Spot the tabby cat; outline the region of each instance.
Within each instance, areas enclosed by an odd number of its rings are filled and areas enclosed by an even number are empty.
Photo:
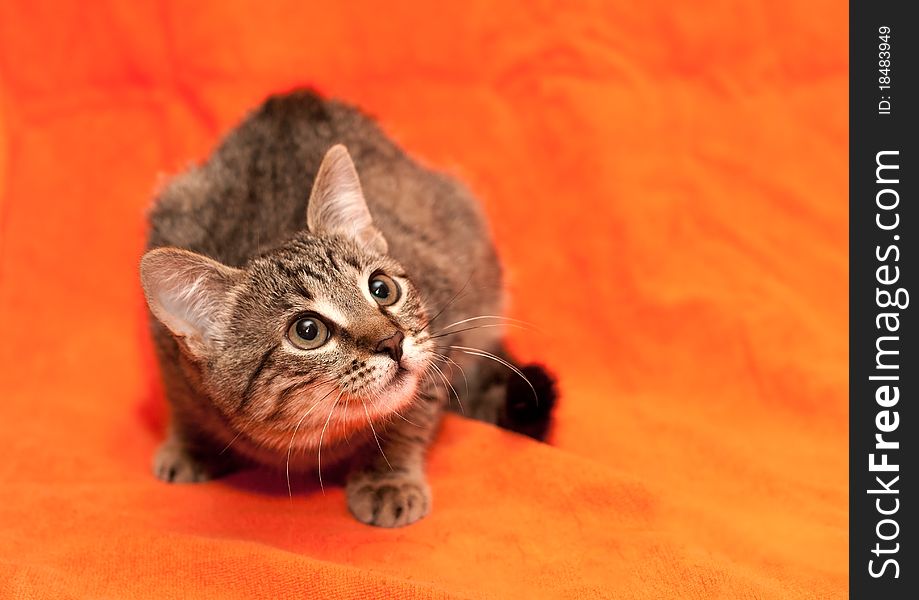
[[[431,493],[423,471],[423,458],[445,407],[459,408],[472,416],[538,437],[545,434],[554,397],[553,381],[539,366],[517,368],[502,347],[502,273],[481,209],[461,185],[414,162],[357,109],[304,90],[271,97],[228,135],[206,162],[172,179],[161,192],[150,215],[149,243],[140,268],[160,369],[171,410],[170,428],[152,463],[156,477],[169,482],[200,482],[248,465],[266,465],[291,473],[318,472],[342,464],[349,510],[359,521],[388,528],[412,523],[431,511]]]

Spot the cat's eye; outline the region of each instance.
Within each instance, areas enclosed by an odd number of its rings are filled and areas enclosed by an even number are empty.
[[[329,330],[325,323],[316,316],[311,315],[300,318],[290,325],[288,332],[288,338],[297,347],[304,350],[309,350],[317,348],[323,345],[329,338]]]
[[[401,295],[401,291],[397,283],[389,277],[381,273],[377,273],[370,278],[369,285],[369,290],[376,302],[382,306],[389,306],[395,304],[399,299]]]

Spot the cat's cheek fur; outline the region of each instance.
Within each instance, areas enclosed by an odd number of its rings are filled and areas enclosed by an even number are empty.
[[[429,348],[429,344],[419,343],[416,336],[410,336],[406,337],[403,343],[403,363],[408,370],[417,373],[423,373],[429,366],[431,359],[431,353]]]

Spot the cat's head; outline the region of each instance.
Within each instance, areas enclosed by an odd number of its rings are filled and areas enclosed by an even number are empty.
[[[235,428],[264,444],[286,447],[293,431],[297,430],[297,445],[316,445],[326,429],[324,441],[334,441],[371,419],[389,418],[410,404],[433,356],[422,299],[401,265],[387,255],[387,241],[373,223],[353,164],[344,146],[335,146],[326,154],[314,182],[304,222],[306,229],[282,246],[250,261],[244,268],[233,268],[189,251],[162,247],[148,252],[141,261],[141,278],[151,313],[171,331],[215,405]]]

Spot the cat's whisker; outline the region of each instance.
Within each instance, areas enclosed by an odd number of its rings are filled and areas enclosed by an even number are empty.
[[[490,324],[473,326],[451,331],[443,331],[443,330],[431,335],[429,339],[438,339],[446,336],[483,328],[510,327],[533,331],[533,328],[513,323],[500,323],[498,324]]]
[[[445,392],[449,398],[449,392],[445,386],[443,382],[442,376],[439,378],[434,377],[439,373],[435,371],[432,364],[430,369],[427,373],[428,379],[435,387],[439,386],[443,388]]]
[[[239,431],[231,440],[218,454],[218,456],[222,456],[242,434],[242,431]]]
[[[290,460],[295,437],[302,423],[306,417],[328,397],[335,391],[334,387],[329,392],[313,404],[301,417],[295,427],[291,437],[286,457],[286,465],[285,469],[286,473],[286,478],[289,495],[289,498],[292,502],[292,491],[290,479]]]
[[[494,319],[499,320],[508,325],[515,324],[518,326],[525,328],[531,328],[535,331],[539,331],[535,325],[526,321],[509,317],[498,315],[479,315],[477,316],[471,317],[454,322],[439,329],[435,334],[442,333],[451,328],[462,324],[478,320],[489,319]],[[497,326],[501,324],[494,324],[491,326]]]
[[[421,333],[428,327],[461,295],[468,285],[476,271],[471,271],[466,281],[460,289],[434,316],[429,319],[427,324],[416,333]]]
[[[431,383],[429,384],[435,388],[440,387],[444,389],[444,393],[448,396],[448,402],[449,400],[449,392],[441,380],[436,377],[437,373],[432,369],[429,368],[429,370],[425,372],[425,380]],[[420,392],[418,392],[413,400],[416,401],[421,397]]]
[[[455,389],[441,369],[435,364],[431,362],[431,367],[439,374],[441,378],[444,382],[452,391],[461,409],[462,414],[465,415],[465,410],[461,400],[458,394]],[[449,391],[448,393],[448,402],[449,400]],[[447,391],[445,387],[445,392]]]
[[[380,396],[378,392],[370,392],[370,394],[368,397],[372,406],[373,406],[376,411],[380,412],[379,406],[377,400],[379,400]],[[391,415],[385,414],[382,417],[387,425],[392,422]]]
[[[468,380],[464,370],[461,365],[451,358],[443,354],[438,353],[434,351],[435,358],[439,359],[456,367],[460,372],[464,380],[465,392],[465,397],[469,398],[469,389]]]
[[[363,397],[361,397],[361,401],[363,406],[366,417],[375,441],[386,463],[389,467],[392,472],[393,468],[385,454],[383,450],[379,439],[375,431],[372,420]]]
[[[431,363],[430,367],[433,371],[433,372],[437,374],[441,382],[443,382],[444,387],[444,391],[448,394],[448,399],[450,393],[446,386],[450,384],[446,381],[446,377],[442,370],[435,364]]]
[[[398,411],[393,411],[392,415],[393,414],[401,419],[407,423],[416,427],[421,428],[422,426],[408,419]]]
[[[458,346],[452,345],[446,347],[457,350],[466,354],[490,359],[503,365],[512,371],[525,381],[532,391],[534,398],[538,405],[538,395],[533,385],[527,377],[523,374],[521,370],[509,362],[489,352],[480,349],[463,346]]]
[[[321,458],[322,442],[327,428],[331,420],[333,414],[345,390],[341,390],[335,402],[334,402],[321,432],[317,451],[318,477],[322,493],[325,495],[321,471]]]

